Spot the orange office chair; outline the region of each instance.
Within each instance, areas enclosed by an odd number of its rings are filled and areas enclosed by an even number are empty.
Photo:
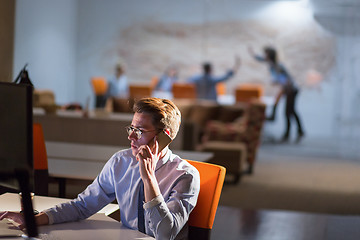
[[[34,191],[36,195],[40,195],[47,196],[48,194],[48,165],[46,148],[45,143],[42,126],[38,123],[33,123],[33,157],[34,179]]]
[[[96,108],[100,108],[105,106],[106,100],[106,95],[108,88],[108,84],[105,78],[103,77],[92,77],[90,81],[91,84],[96,98],[95,105]]]
[[[226,93],[226,86],[224,82],[220,82],[216,84],[216,91],[218,96],[223,95],[227,94]]]
[[[174,83],[172,89],[173,96],[174,98],[183,99],[196,99],[196,88],[194,84],[188,83]]]
[[[206,239],[210,239],[210,235],[219,201],[224,181],[226,170],[224,167],[218,165],[202,162],[187,160],[190,164],[194,166],[199,171],[200,175],[200,192],[198,198],[197,204],[191,213],[188,221],[189,225],[189,240],[194,239],[199,240]]]
[[[150,87],[153,91],[159,82],[160,78],[156,76],[155,76],[151,78],[150,85]]]
[[[103,77],[92,77],[91,80],[91,84],[93,88],[95,95],[102,95],[106,94],[108,86],[108,84],[105,78]]]
[[[147,85],[130,85],[129,87],[129,91],[130,99],[140,99],[144,97],[150,97],[152,94],[152,90],[151,86]]]
[[[237,87],[236,86],[235,93],[236,102],[249,102],[253,100],[253,99],[257,99],[259,100],[263,95],[264,90],[262,85],[253,83],[249,83],[245,84],[242,84]]]

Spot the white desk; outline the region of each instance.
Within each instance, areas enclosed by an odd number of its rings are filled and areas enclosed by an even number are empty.
[[[59,178],[59,197],[65,197],[65,179],[91,180],[95,179],[105,164],[112,155],[120,150],[127,148],[128,147],[111,146],[88,144],[70,143],[46,141],[46,147],[48,159],[48,163],[49,177]],[[185,159],[187,159],[206,162],[213,157],[213,153],[207,152],[199,152],[174,150],[174,153]]]
[[[85,239],[89,240],[92,239],[96,240],[103,239],[136,239],[149,240],[155,239],[138,231],[127,228],[118,222],[107,216],[103,213],[111,212],[118,205],[114,204],[110,204],[105,207],[96,214],[85,220],[81,221],[59,224],[44,226],[39,226],[39,238],[52,240],[53,239],[60,240]],[[10,210],[11,211],[20,211],[20,202],[18,194],[6,193],[1,195],[0,196],[0,211]],[[33,203],[34,209],[41,211],[60,203],[68,201],[68,199],[54,198],[49,197],[35,196]]]

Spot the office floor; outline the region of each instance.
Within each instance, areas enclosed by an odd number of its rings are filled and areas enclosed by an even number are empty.
[[[276,209],[305,212],[338,214],[343,215],[360,215],[360,191],[358,187],[360,180],[360,160],[342,157],[335,148],[335,143],[325,139],[321,140],[304,138],[304,141],[299,144],[290,143],[279,144],[269,141],[263,143],[259,149],[254,175],[245,175],[237,185],[224,185],[217,214],[215,220],[211,239],[224,239],[220,236],[227,236],[225,239],[240,239],[239,227],[242,223],[239,209]]]

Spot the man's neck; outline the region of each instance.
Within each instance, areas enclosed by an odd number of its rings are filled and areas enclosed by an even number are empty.
[[[163,158],[167,153],[169,149],[170,148],[166,147],[159,153],[159,160]]]

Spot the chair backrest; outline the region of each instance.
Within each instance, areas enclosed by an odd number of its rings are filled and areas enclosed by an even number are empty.
[[[152,77],[150,82],[150,86],[152,90],[155,89],[155,88],[157,85],[159,81],[159,77],[157,76],[153,76],[155,77]]]
[[[46,148],[43,131],[41,124],[37,123],[33,123],[33,157],[34,179],[34,190],[35,194],[40,195],[48,195],[48,165]]]
[[[235,94],[236,102],[249,102],[255,99],[259,100],[263,95],[264,89],[263,91],[263,86],[259,84],[248,83],[246,84],[242,84],[238,86],[235,90]]]
[[[193,210],[190,215],[188,223],[189,223],[189,239],[210,239],[210,233],[214,222],[215,216],[219,201],[224,181],[226,170],[224,167],[218,165],[202,162],[187,160],[190,164],[194,166],[199,171],[200,175],[200,191],[196,207]]]
[[[224,82],[220,82],[216,84],[216,91],[218,96],[223,95],[227,94],[226,93],[226,86]]]
[[[152,94],[152,90],[151,86],[147,85],[130,85],[129,88],[129,94],[131,99],[139,99],[145,97],[150,97]]]
[[[174,98],[191,99],[196,99],[196,87],[194,84],[188,83],[173,83],[172,90],[173,96]]]
[[[90,81],[94,92],[96,96],[98,96],[105,95],[108,89],[108,84],[105,78],[103,77],[92,77]]]

